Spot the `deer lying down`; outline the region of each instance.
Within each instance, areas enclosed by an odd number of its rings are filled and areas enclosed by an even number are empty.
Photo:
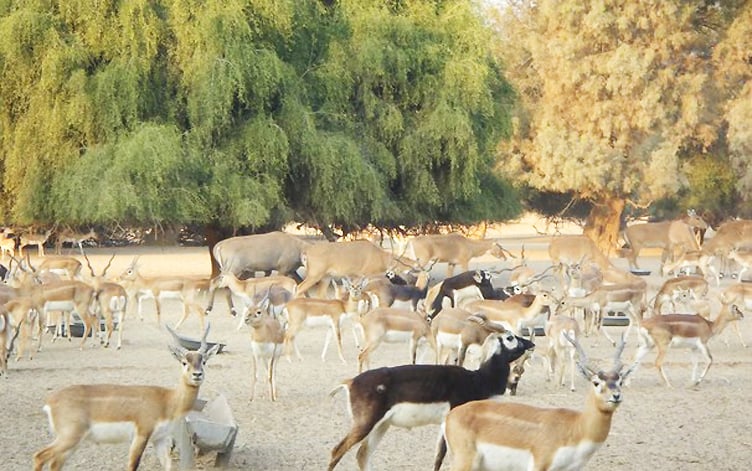
[[[609,371],[597,370],[587,364],[587,359],[581,347],[575,342],[580,358],[578,365],[581,372],[591,384],[584,409],[580,411],[557,408],[544,408],[521,404],[489,400],[474,401],[456,408],[447,415],[443,428],[448,446],[453,455],[452,471],[487,470],[527,471],[532,470],[581,470],[604,442],[609,434],[613,415],[622,400],[621,388],[623,380],[630,374],[631,370],[621,374],[622,365],[619,359],[624,347],[623,339],[615,354],[615,365]],[[436,471],[442,463],[437,460]]]
[[[467,402],[504,394],[510,369],[509,363],[520,357],[525,351],[534,348],[534,343],[508,332],[489,336],[484,346],[485,360],[478,370],[469,370],[453,365],[409,365],[381,368],[367,371],[339,385],[332,392],[332,396],[340,389],[347,390],[349,407],[353,422],[353,426],[346,436],[333,448],[328,469],[333,470],[348,450],[362,442],[356,456],[360,470],[368,469],[369,459],[379,442],[390,426],[410,428],[430,424],[439,424],[450,409]],[[441,450],[445,448],[442,440],[439,445]]]

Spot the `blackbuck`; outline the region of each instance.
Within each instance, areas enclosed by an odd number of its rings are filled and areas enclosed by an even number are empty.
[[[73,257],[54,256],[52,257],[46,257],[36,270],[39,273],[51,272],[56,274],[65,279],[81,279],[81,275],[82,263],[77,259]]]
[[[561,315],[553,315],[546,323],[544,331],[549,343],[546,356],[548,360],[548,368],[547,379],[550,380],[553,375],[557,374],[556,384],[562,387],[565,383],[565,374],[568,370],[570,378],[570,390],[575,391],[575,359],[576,349],[573,343],[569,339],[577,340],[581,337],[579,323],[572,317]]]
[[[63,280],[53,282],[37,284],[28,288],[28,293],[43,319],[48,319],[48,313],[54,311],[63,311],[62,322],[69,341],[70,339],[70,316],[74,315],[79,317],[84,326],[80,347],[82,351],[90,334],[99,330],[98,319],[96,310],[97,298],[97,292],[91,285],[77,280]]]
[[[78,247],[79,250],[83,250],[83,243],[90,240],[98,241],[100,239],[94,229],[90,229],[86,232],[79,232],[70,228],[66,228],[56,235],[55,252],[57,254],[61,254],[63,246],[65,243],[71,244],[72,249]]]
[[[280,231],[276,231],[268,233],[233,237],[218,242],[212,249],[212,255],[216,265],[213,271],[213,277],[223,272],[234,274],[239,280],[254,277],[257,272],[262,272],[267,276],[275,272],[280,275],[291,277],[300,283],[301,279],[297,271],[302,265],[302,252],[311,244],[300,238]],[[218,285],[214,285],[210,288],[209,297],[209,312],[213,305]],[[227,304],[235,316],[237,312],[231,294],[227,292]]]
[[[752,268],[752,250],[741,250],[736,246],[729,251],[727,256],[730,261],[736,262],[740,270],[737,273],[737,279],[739,282],[743,281],[743,277],[746,272]]]
[[[443,235],[428,235],[418,236],[408,241],[405,254],[416,261],[421,266],[438,262],[447,263],[447,278],[453,275],[455,266],[459,266],[463,271],[467,271],[471,259],[488,254],[505,261],[508,255],[513,258],[515,257],[495,240],[474,240],[457,233]]]
[[[523,328],[531,329],[544,323],[539,319],[547,313],[546,308],[550,309],[559,303],[550,292],[542,291],[535,295],[516,295],[502,301],[494,300],[483,300],[471,302],[464,308],[475,313],[483,313],[489,320],[503,325],[519,335]]]
[[[2,232],[0,232],[0,258],[7,255],[11,260],[16,254],[16,238],[14,232],[8,228],[4,228]]]
[[[115,328],[115,324],[117,321],[117,349],[122,349],[122,337],[127,306],[128,296],[127,292],[123,286],[117,283],[107,280],[106,274],[114,259],[115,253],[111,256],[101,274],[97,275],[87,255],[84,252],[84,256],[91,275],[91,285],[95,289],[97,298],[99,311],[104,319],[105,331],[101,339],[101,343],[105,348],[109,347],[110,341]],[[99,331],[99,325],[96,330]]]
[[[532,342],[506,332],[489,336],[484,345],[484,360],[479,369],[470,370],[454,365],[407,365],[370,370],[342,383],[332,391],[332,395],[341,390],[347,391],[348,407],[353,423],[349,432],[332,450],[328,470],[333,470],[347,452],[357,444],[361,444],[356,457],[360,471],[369,469],[369,459],[390,426],[410,428],[431,424],[440,424],[449,410],[465,403],[504,394],[510,370],[510,363],[535,346]]]
[[[263,293],[275,286],[282,288],[294,295],[297,289],[297,283],[292,277],[281,275],[272,275],[263,277],[242,279],[238,278],[232,271],[227,270],[223,270],[218,276],[212,279],[210,283],[209,292],[211,293],[220,288],[228,288],[230,294],[240,299],[244,310],[255,304],[255,299],[259,293]],[[227,304],[230,308],[230,313],[234,317],[241,313],[241,319],[244,317],[243,312],[238,312],[234,302]],[[213,296],[209,295],[209,303],[205,311],[208,316],[213,309]]]
[[[461,290],[472,288],[476,290],[483,299],[494,299],[494,288],[491,282],[493,277],[490,271],[484,270],[474,270],[472,271],[467,271],[445,279],[428,290],[425,299],[426,306],[429,306],[428,313],[428,318],[431,319],[441,311],[445,298],[449,299],[451,307],[456,307],[455,302],[456,293]]]
[[[355,241],[331,243],[321,243],[313,244],[302,253],[303,263],[306,269],[306,276],[302,283],[298,286],[297,295],[302,296],[315,285],[330,278],[349,278],[354,279],[360,277],[382,276],[386,271],[402,268],[417,268],[415,262],[384,250],[367,240],[355,240]],[[321,286],[326,287],[329,283],[322,283]],[[320,292],[318,297],[324,297]]]
[[[402,285],[394,284],[385,277],[369,282],[362,290],[371,297],[371,304],[375,307],[405,307],[417,311],[419,301],[424,300],[428,289],[428,284],[430,280],[430,273],[427,271],[419,271],[415,285],[406,284]]]
[[[137,469],[147,444],[151,442],[154,446],[159,461],[167,471],[172,467],[170,452],[173,442],[173,424],[184,417],[193,407],[205,377],[204,365],[218,351],[219,345],[209,348],[206,341],[209,331],[208,325],[203,334],[199,350],[191,351],[177,345],[169,344],[172,354],[182,366],[180,381],[175,388],[147,385],[102,384],[70,386],[53,392],[47,399],[44,409],[48,416],[50,428],[55,437],[54,441],[34,454],[34,471],[41,471],[48,462],[51,470],[59,470],[77,445],[86,437],[98,443],[131,441],[127,469],[132,471]],[[109,468],[112,463],[102,465]],[[174,332],[167,327],[174,336]]]
[[[460,308],[445,308],[436,316],[432,320],[430,324],[432,334],[436,340],[437,349],[436,352],[436,363],[439,364],[455,363],[457,358],[461,340],[461,334],[463,329],[468,323],[468,319],[473,313]]]
[[[297,336],[302,329],[320,326],[328,327],[321,358],[324,362],[332,335],[334,336],[339,358],[344,364],[346,361],[343,353],[341,329],[343,321],[347,318],[357,317],[360,308],[359,299],[356,295],[349,295],[344,299],[295,298],[288,302],[283,309],[281,317],[287,321],[287,328],[284,340],[288,361],[294,351],[298,359],[302,360],[302,356],[298,348],[296,340]],[[359,291],[359,285],[353,287],[353,291]]]
[[[612,269],[613,266],[606,256],[601,251],[598,247],[588,236],[582,235],[565,235],[552,238],[548,248],[548,252],[552,263],[557,269],[560,276],[563,274],[566,267],[578,264],[594,263],[602,270]]]
[[[52,233],[52,229],[50,229],[42,233],[30,232],[25,232],[20,234],[19,239],[18,254],[23,255],[25,246],[37,246],[38,256],[41,257],[45,256],[44,249],[44,245]]]
[[[730,251],[736,248],[748,248],[752,247],[752,221],[748,220],[731,220],[720,225],[712,238],[707,239],[702,246],[702,251],[717,257],[719,261],[719,277],[729,276],[732,272],[731,265],[728,255]]]
[[[704,249],[690,251],[680,250],[679,254],[675,256],[674,261],[668,260],[663,264],[661,270],[664,277],[672,275],[688,275],[697,273],[704,277],[708,277],[712,276],[715,280],[715,285],[719,287],[720,281],[720,276],[714,265],[716,256],[710,254]]]
[[[633,369],[637,367],[644,356],[654,348],[657,348],[655,365],[666,386],[672,387],[663,367],[664,359],[670,347],[674,346],[691,348],[694,353],[700,352],[706,363],[704,370],[698,377],[697,373],[699,362],[696,353],[692,357],[693,368],[692,375],[692,381],[694,385],[699,385],[704,378],[712,364],[713,359],[708,348],[708,342],[711,338],[720,334],[729,323],[743,318],[743,314],[736,305],[723,305],[715,320],[711,321],[699,315],[693,314],[676,314],[656,315],[641,322],[639,329],[639,347],[636,353]]]
[[[752,284],[748,283],[740,283],[738,284],[734,284],[725,289],[721,294],[720,297],[721,302],[726,306],[735,305],[748,312],[748,311],[752,310]],[[734,321],[732,325],[742,345],[746,348],[747,345],[743,338],[739,325],[739,321]]]
[[[579,353],[578,368],[590,384],[584,407],[581,411],[559,408],[543,408],[525,404],[488,400],[469,402],[450,411],[443,426],[443,432],[452,456],[451,471],[490,470],[581,470],[608,437],[614,413],[622,401],[622,384],[632,371],[621,372],[623,368],[620,357],[624,347],[623,341],[617,349],[612,368],[604,371],[591,366],[582,347],[573,339]],[[434,469],[438,470],[442,463],[438,462]]]
[[[13,345],[20,332],[21,326],[17,326],[14,330],[12,315],[4,308],[0,306],[0,375],[7,375],[8,371],[8,360],[13,349]]]
[[[210,282],[209,278],[199,277],[161,276],[146,276],[141,273],[138,263],[139,256],[135,256],[131,263],[117,279],[129,294],[129,305],[136,301],[139,318],[143,321],[142,304],[144,299],[151,298],[155,300],[157,323],[161,325],[161,301],[165,298],[179,299],[183,305],[183,315],[176,325],[176,330],[187,319],[191,311],[195,312],[203,328],[205,320],[204,311],[195,299],[198,292],[208,290]]]
[[[251,344],[253,363],[253,373],[250,392],[250,400],[254,400],[256,385],[259,375],[259,371],[262,364],[266,372],[266,379],[269,386],[269,396],[272,402],[277,400],[276,380],[276,366],[283,349],[284,343],[285,330],[278,318],[270,314],[264,307],[267,299],[263,299],[255,309],[247,311],[244,317],[245,323],[251,327]]]
[[[674,260],[676,252],[680,250],[687,251],[700,251],[700,245],[694,233],[695,229],[704,230],[708,228],[707,223],[698,216],[694,210],[689,210],[684,219],[651,223],[641,223],[628,226],[624,232],[624,237],[630,247],[625,252],[631,269],[639,269],[637,258],[643,248],[658,248],[662,249],[661,258],[661,267],[668,261]]]
[[[432,333],[430,325],[422,312],[415,312],[406,309],[392,308],[376,308],[361,316],[359,321],[363,331],[364,345],[358,356],[358,372],[362,372],[364,368],[370,368],[370,355],[383,343],[409,343],[411,364],[415,364],[417,359],[417,351],[421,340],[425,339],[434,351],[438,350],[435,338]]]
[[[703,277],[697,276],[682,276],[666,280],[657,292],[653,299],[652,308],[654,313],[661,314],[664,312],[664,307],[668,306],[668,312],[676,313],[676,295],[683,290],[701,298],[707,296],[709,291],[709,287],[708,283]]]
[[[16,337],[19,338],[19,343],[16,353],[15,361],[22,359],[27,351],[29,360],[33,358],[34,351],[40,351],[44,327],[42,317],[38,311],[36,303],[29,295],[24,296],[17,296],[4,303],[4,308],[10,317],[11,322],[16,328]],[[32,338],[35,327],[37,331],[37,343],[35,349],[29,349],[29,343]],[[8,352],[12,352],[12,347]]]
[[[594,332],[601,333],[615,346],[615,341],[602,326],[604,314],[611,312],[621,312],[627,315],[630,323],[630,327],[642,317],[646,306],[645,291],[642,287],[636,288],[630,285],[604,285],[582,297],[575,297],[567,296],[559,302],[559,313],[569,313],[573,318],[575,307],[584,310],[583,331],[587,337]]]

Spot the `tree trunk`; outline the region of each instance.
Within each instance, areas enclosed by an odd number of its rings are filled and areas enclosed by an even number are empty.
[[[611,256],[618,248],[618,242],[620,227],[621,215],[625,207],[625,200],[621,198],[614,198],[612,197],[596,203],[588,216],[583,233],[591,238],[606,256]]]
[[[220,267],[212,254],[214,246],[220,241],[228,237],[229,237],[228,232],[219,226],[213,223],[209,223],[204,226],[204,235],[209,251],[212,269],[211,277],[213,278],[219,275]]]

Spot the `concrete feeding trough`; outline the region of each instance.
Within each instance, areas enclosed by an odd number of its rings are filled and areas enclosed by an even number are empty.
[[[197,399],[194,405],[194,409],[188,413],[176,431],[176,441],[180,450],[180,469],[194,469],[194,453],[197,452],[199,456],[209,452],[217,452],[215,467],[226,467],[229,463],[238,431],[238,427],[226,398],[224,395],[220,394],[211,401]]]

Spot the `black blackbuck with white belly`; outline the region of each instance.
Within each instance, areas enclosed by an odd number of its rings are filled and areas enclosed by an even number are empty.
[[[390,426],[409,428],[431,424],[440,424],[451,409],[464,403],[503,394],[507,386],[510,368],[509,364],[534,347],[533,343],[510,332],[489,335],[483,346],[485,360],[477,371],[453,365],[409,365],[379,368],[367,371],[343,383],[332,391],[332,395],[342,388],[348,392],[349,410],[353,420],[353,426],[346,436],[333,448],[328,469],[332,470],[352,447],[362,442],[357,454],[358,467],[362,470],[368,469],[369,458]],[[439,447],[440,451],[446,449],[442,438]]]

